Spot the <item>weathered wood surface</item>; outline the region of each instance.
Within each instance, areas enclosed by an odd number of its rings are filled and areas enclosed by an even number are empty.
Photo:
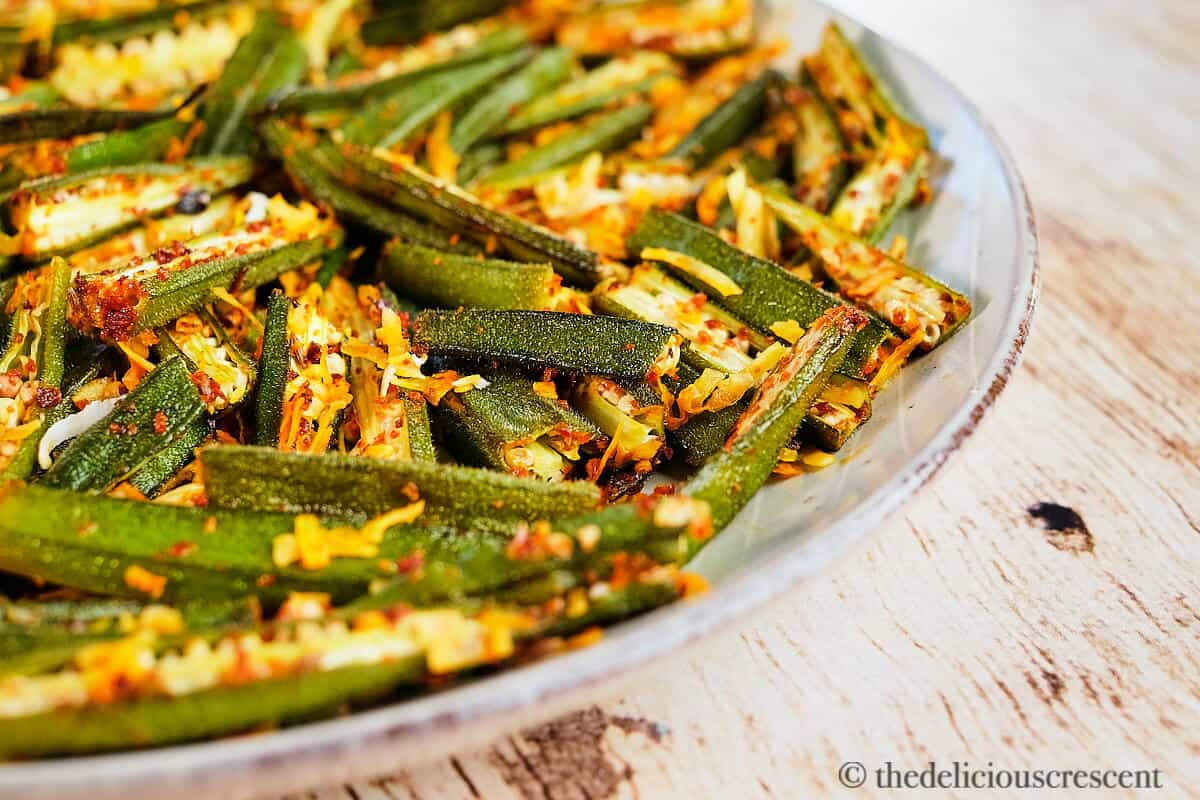
[[[846,761],[920,768],[930,760],[1014,768],[1159,768],[1169,796],[1200,795],[1200,296],[1200,159],[1200,4],[1186,0],[1129,3],[1123,0],[970,2],[841,0],[842,8],[919,53],[975,99],[1012,149],[1028,181],[1042,238],[1043,295],[1024,364],[991,416],[949,465],[866,547],[802,590],[642,679],[623,699],[390,780],[321,793],[325,797],[417,798],[789,797],[851,794],[837,783],[837,768]],[[1026,510],[1044,501],[1077,511],[1079,523],[1060,512],[1041,522]],[[865,787],[853,796],[885,795]]]

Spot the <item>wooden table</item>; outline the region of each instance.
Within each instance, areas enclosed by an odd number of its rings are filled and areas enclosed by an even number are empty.
[[[867,546],[791,596],[641,679],[624,698],[390,780],[322,793],[330,797],[575,799],[720,797],[883,796],[869,787],[849,793],[836,777],[843,762],[915,768],[958,761],[1008,768],[1159,768],[1169,796],[1200,795],[1200,291],[1200,51],[1200,5],[1192,0],[976,0],[972,2],[841,0],[842,8],[925,57],[974,99],[1008,142],[1029,184],[1041,237],[1044,292],[1023,365],[989,418],[961,451]],[[1049,530],[1027,510],[1036,503],[1055,503],[1078,512],[1049,514],[1062,530]]]

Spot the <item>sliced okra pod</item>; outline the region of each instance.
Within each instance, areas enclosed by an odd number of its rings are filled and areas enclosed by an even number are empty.
[[[878,244],[898,213],[911,203],[929,166],[929,153],[915,149],[904,137],[898,125],[893,122],[888,123],[883,141],[873,155],[851,179],[829,213],[829,218],[837,225],[864,239],[871,244]]]
[[[63,404],[62,386],[68,326],[66,309],[72,271],[65,261],[57,258],[51,265],[19,275],[14,282],[12,297],[4,305],[14,306],[4,351],[0,358],[0,442],[0,479],[25,479],[35,469],[38,446],[55,409]]]
[[[446,433],[452,443],[466,459],[479,465],[502,470],[521,477],[526,476],[548,481],[562,480],[581,457],[581,447],[595,447],[600,431],[585,418],[558,403],[556,395],[546,396],[532,380],[508,373],[489,373],[487,384],[461,394],[450,392],[442,400],[437,410],[447,418]]]
[[[135,164],[144,161],[157,161],[165,155],[173,142],[183,140],[192,124],[176,115],[169,118],[142,125],[128,130],[111,133],[99,139],[76,144],[68,152],[66,158],[68,173],[79,173],[97,169]]]
[[[455,153],[462,154],[479,141],[491,135],[509,119],[514,110],[555,88],[569,77],[573,58],[571,52],[562,48],[550,48],[539,53],[525,66],[488,92],[455,121],[448,142]]]
[[[661,403],[648,405],[641,402],[635,394],[611,379],[598,376],[588,376],[579,381],[574,387],[571,397],[574,406],[610,439],[613,449],[609,455],[611,465],[619,469],[631,464],[640,465],[645,472],[662,457],[665,442],[665,410]]]
[[[659,80],[678,73],[679,66],[663,53],[639,51],[625,55],[620,55],[553,91],[536,98],[516,111],[503,127],[502,132],[508,135],[520,133],[561,121],[573,119],[604,108],[633,96],[646,92]]]
[[[39,485],[78,492],[99,493],[107,491],[180,438],[188,436],[194,424],[205,413],[205,405],[192,378],[192,373],[182,357],[174,357],[165,361],[146,375],[134,389],[119,400],[104,417],[74,438],[39,481]]]
[[[482,243],[497,243],[518,260],[533,262],[548,261],[567,281],[589,287],[608,275],[608,267],[600,263],[597,254],[547,229],[512,215],[489,208],[472,195],[413,166],[384,161],[364,150],[350,148],[346,154],[326,142],[318,152],[334,175],[408,212],[462,235],[468,236]]]
[[[352,402],[347,359],[341,352],[343,333],[329,318],[318,286],[314,284],[306,294],[296,302],[280,293],[273,294],[269,304],[258,371],[259,383],[255,413],[256,428],[255,443],[303,453],[321,453],[332,447],[343,412]]]
[[[924,273],[895,259],[833,223],[830,219],[809,208],[779,194],[767,193],[764,199],[781,221],[799,234],[804,244],[820,261],[825,273],[844,296],[875,313],[923,350],[931,350],[957,330],[971,314],[971,304],[967,298]]]
[[[625,318],[541,311],[465,309],[457,311],[425,311],[414,322],[413,345],[432,354],[487,361],[498,361],[520,367],[542,369],[559,369],[582,374],[596,374],[638,380],[652,374],[661,375],[673,369],[679,358],[679,339],[672,328]]]
[[[16,233],[18,254],[32,261],[44,260],[54,255],[69,253],[110,236],[142,220],[159,215],[176,207],[191,193],[217,194],[247,181],[251,177],[252,164],[243,158],[199,159],[177,164],[148,164],[104,169],[65,177],[37,180],[23,185],[4,204],[3,210]]]
[[[771,262],[750,255],[726,242],[709,229],[673,213],[653,209],[645,215],[628,242],[631,252],[640,253],[648,247],[670,260],[664,262],[684,280],[761,332],[772,331],[777,324],[792,320],[804,329],[828,310],[842,304],[838,297],[814,286]],[[880,345],[891,335],[886,325],[873,319],[859,335],[842,368],[851,375],[872,374],[878,365]]]
[[[717,3],[700,0],[687,0],[679,3],[599,3],[584,13],[572,17],[559,26],[557,33],[559,43],[588,57],[626,52],[636,46],[648,47],[690,60],[708,59],[745,48],[754,37],[754,4],[738,0],[721,0]]]
[[[929,146],[929,137],[925,130],[902,114],[883,82],[876,76],[865,59],[836,23],[830,22],[823,32],[818,51],[805,59],[804,66],[826,102],[832,107],[844,137],[852,152],[858,159],[865,159],[882,144],[887,120],[895,120],[902,130],[904,136],[915,149],[922,150]]]
[[[278,120],[268,120],[260,130],[273,155],[283,161],[285,169],[296,184],[311,200],[340,218],[383,234],[430,247],[465,252],[477,252],[471,242],[457,241],[459,237],[430,223],[415,218],[360,194],[349,188],[323,167],[307,150],[308,144],[298,133]]]
[[[711,510],[714,529],[719,530],[728,524],[765,483],[775,466],[780,452],[792,438],[810,408],[853,343],[855,334],[867,321],[863,313],[847,305],[832,310],[814,322],[759,389],[749,405],[738,419],[723,447],[709,458],[701,469],[685,486],[686,495],[706,502]]]
[[[817,398],[805,419],[797,435],[797,443],[810,443],[828,452],[835,452],[841,449],[857,429],[871,417],[871,389],[865,381],[834,374]]]
[[[238,348],[220,322],[207,310],[203,308],[196,312],[183,314],[172,323],[157,330],[158,348],[163,356],[181,355],[192,371],[193,377],[206,403],[209,413],[217,413],[238,405],[247,397],[254,384],[255,368],[253,361]]]
[[[636,139],[654,115],[654,107],[647,103],[638,103],[607,114],[592,123],[561,135],[542,145],[536,146],[514,159],[490,171],[484,182],[489,185],[498,186],[574,163],[594,152],[605,153],[619,148]]]
[[[477,308],[546,310],[556,307],[555,298],[571,291],[562,287],[560,279],[549,264],[530,264],[460,255],[396,241],[387,246],[380,263],[380,272],[384,280],[397,291],[429,308]]]
[[[414,490],[425,503],[425,514],[432,519],[455,524],[490,515],[502,518],[534,519],[554,514],[577,514],[598,507],[601,496],[593,484],[571,480],[551,485],[517,478],[500,472],[464,466],[427,462],[363,459],[334,453],[306,456],[258,447],[209,447],[200,453],[209,504],[215,508],[314,513],[333,516],[377,515],[406,502]]]
[[[144,329],[159,326],[208,301],[214,289],[251,289],[276,278],[282,272],[310,263],[340,243],[342,232],[310,206],[294,208],[278,197],[258,204],[254,198],[246,200],[253,220],[233,229],[202,236],[185,242],[175,242],[130,262],[81,275],[73,287],[72,307],[75,317],[110,341],[121,341]]]
[[[693,169],[703,168],[720,154],[737,144],[760,124],[766,112],[768,89],[780,80],[780,75],[768,70],[743,85],[728,99],[703,119],[667,154],[668,158],[683,160],[690,164]]]
[[[342,76],[325,86],[302,86],[282,93],[269,103],[270,113],[281,114],[355,108],[395,93],[404,87],[435,72],[452,69],[507,53],[526,46],[529,42],[528,33],[518,26],[508,26],[500,29],[481,25],[465,29],[460,27],[435,37],[423,47],[407,50],[399,61],[386,62],[378,68]]]
[[[785,100],[795,117],[798,127],[793,143],[792,161],[796,197],[803,203],[823,213],[827,213],[834,203],[847,179],[849,154],[832,111],[817,92],[806,71],[801,86],[789,86],[785,91]]]
[[[529,61],[532,52],[522,49],[492,58],[424,76],[401,88],[394,94],[371,103],[341,127],[347,141],[358,144],[385,147],[404,143],[440,113]]]
[[[37,108],[0,114],[0,145],[44,139],[66,139],[88,133],[134,129],[173,118],[182,106],[156,111],[135,111],[119,109],[60,107]],[[195,94],[184,101],[185,106],[194,100]]]
[[[361,34],[364,44],[375,45],[405,43],[415,41],[428,34],[474,19],[492,14],[504,8],[507,3],[503,0],[416,0],[410,2],[395,4],[386,11],[371,17],[362,25]]]
[[[175,482],[181,471],[194,460],[196,451],[212,438],[215,428],[213,420],[206,416],[201,416],[183,430],[173,439],[126,476],[124,482],[146,498],[156,498]]]
[[[196,147],[197,152],[206,155],[246,152],[253,138],[246,117],[264,107],[271,96],[300,82],[307,67],[307,54],[295,31],[283,25],[275,13],[269,10],[260,10],[257,15],[254,27],[239,43],[219,78],[207,92],[202,117],[204,128]]]

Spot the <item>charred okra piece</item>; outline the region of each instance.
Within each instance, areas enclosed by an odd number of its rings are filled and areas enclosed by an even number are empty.
[[[473,145],[497,131],[516,109],[554,89],[569,77],[572,65],[572,53],[562,48],[552,48],[539,53],[524,67],[481,98],[455,121],[450,134],[449,143],[454,153],[463,154]]]
[[[402,144],[439,114],[527,62],[532,54],[527,50],[519,50],[486,60],[439,72],[420,78],[391,95],[374,102],[363,109],[341,127],[347,141],[357,144],[384,147]]]
[[[34,471],[39,443],[46,429],[49,416],[63,401],[61,390],[65,363],[64,353],[67,336],[67,302],[71,272],[65,260],[57,259],[51,265],[22,274],[16,278],[11,295],[5,304],[10,316],[6,345],[0,360],[0,479],[25,479]]]
[[[594,152],[605,153],[619,148],[637,138],[654,114],[654,107],[646,102],[625,107],[606,115],[592,123],[561,135],[542,145],[533,147],[520,156],[489,172],[486,177],[485,184],[499,186],[576,162]]]
[[[343,333],[330,319],[323,305],[323,298],[319,285],[313,284],[302,298],[295,302],[281,293],[272,295],[268,308],[258,372],[260,381],[255,411],[256,428],[255,443],[303,453],[320,453],[330,449],[343,412],[352,402],[346,357],[341,352]]]
[[[653,209],[647,213],[629,241],[630,251],[641,254],[646,248],[654,248],[655,260],[665,263],[685,281],[761,332],[778,331],[781,323],[793,321],[801,328],[807,327],[827,311],[842,304],[839,298],[810,284],[770,261],[752,256],[727,243],[709,229],[673,213]],[[886,325],[873,319],[857,337],[855,344],[843,365],[843,371],[853,375],[870,375],[879,367],[879,347],[890,335]]]
[[[853,154],[860,159],[865,159],[882,145],[887,120],[895,120],[901,129],[903,137],[916,149],[923,150],[929,146],[928,132],[902,114],[885,86],[873,72],[866,61],[836,23],[830,22],[823,33],[818,51],[805,59],[804,65],[824,99],[832,108],[843,135]]]
[[[530,264],[453,254],[394,240],[385,250],[380,267],[383,279],[398,292],[430,308],[479,308],[549,310],[585,307],[586,301],[574,291],[563,287],[560,278],[548,264]]]
[[[540,311],[467,309],[458,311],[427,311],[420,314],[414,324],[413,345],[432,354],[486,361],[494,360],[520,367],[542,369],[560,369],[576,373],[605,375],[635,380],[666,373],[673,369],[679,358],[679,340],[673,329],[660,325],[615,317]]]
[[[667,56],[658,52],[640,51],[618,56],[600,66],[519,108],[503,127],[503,133],[508,135],[520,133],[561,121],[573,119],[606,108],[623,100],[647,92],[656,82],[679,72],[679,66]]]
[[[28,260],[39,261],[58,254],[66,254],[114,234],[142,220],[159,215],[179,206],[193,193],[218,194],[248,180],[252,169],[250,161],[240,158],[223,158],[172,164],[151,164],[102,170],[59,178],[44,179],[25,184],[4,203],[4,212],[15,233],[17,253]]]
[[[502,470],[520,477],[532,477],[546,481],[562,480],[581,457],[581,447],[593,446],[601,431],[576,412],[559,404],[555,395],[536,385],[534,381],[513,374],[491,373],[486,384],[461,394],[448,392],[437,409],[446,417],[446,435],[466,459],[479,465]]]
[[[205,411],[205,405],[192,378],[192,374],[182,357],[172,357],[154,369],[128,394],[118,400],[104,417],[75,437],[40,480],[39,485],[78,492],[101,493],[107,491],[188,432]]]
[[[750,404],[737,421],[723,448],[708,459],[700,471],[686,484],[685,493],[708,504],[712,512],[714,529],[718,531],[728,524],[765,483],[775,466],[780,452],[792,438],[808,411],[851,346],[855,334],[866,322],[865,314],[851,307],[842,306],[827,313],[815,322],[758,390]]]
[[[339,244],[342,232],[310,206],[292,207],[279,197],[269,200],[256,194],[243,201],[244,221],[240,226],[182,242],[177,241],[121,265],[94,271],[80,276],[73,287],[72,310],[77,319],[109,340],[121,341],[142,330],[164,324],[208,301],[214,289],[241,290],[255,287],[273,279],[281,273],[312,261]]]
[[[216,508],[313,513],[338,517],[380,514],[408,502],[414,490],[425,503],[425,515],[432,521],[463,525],[475,518],[512,518],[530,520],[557,514],[569,515],[589,511],[600,505],[600,494],[594,485],[577,480],[548,484],[520,479],[501,472],[451,464],[358,458],[331,453],[311,457],[259,447],[225,447],[207,448],[200,454],[210,506]]]
[[[532,262],[549,262],[566,280],[588,287],[607,276],[608,268],[600,263],[597,254],[553,232],[512,215],[490,209],[473,196],[412,166],[384,161],[363,150],[349,149],[348,156],[326,142],[318,152],[332,173],[405,211],[483,243],[499,243],[515,259]]]
[[[788,198],[768,193],[765,200],[780,220],[799,234],[805,246],[819,259],[825,272],[843,296],[874,312],[922,350],[931,350],[961,326],[971,314],[970,300],[926,274],[895,259],[834,224],[829,218]]]

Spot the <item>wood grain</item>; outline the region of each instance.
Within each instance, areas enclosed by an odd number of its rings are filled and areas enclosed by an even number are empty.
[[[870,787],[848,793],[836,780],[843,761],[921,769],[930,760],[1012,768],[1159,768],[1168,796],[1200,796],[1200,314],[1200,262],[1192,236],[1200,227],[1200,162],[1195,157],[1200,116],[1200,4],[1186,0],[1128,3],[1123,0],[970,2],[841,0],[840,7],[926,58],[977,102],[1010,146],[1028,181],[1042,240],[1043,298],[1024,364],[992,415],[941,474],[865,548],[795,594],[643,678],[628,695],[538,729],[388,780],[320,793],[334,798],[533,798],[883,796]],[[1036,503],[1055,503],[1077,512],[1078,522],[1046,507],[1030,515]]]

